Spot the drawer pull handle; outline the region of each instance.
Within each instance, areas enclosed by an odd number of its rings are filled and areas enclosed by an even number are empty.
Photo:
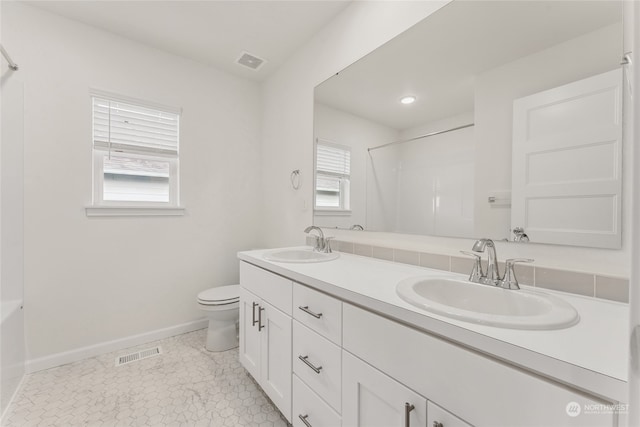
[[[312,427],[312,425],[307,421],[308,415],[301,415],[300,413],[299,418],[307,427]]]
[[[265,309],[263,307],[259,307],[258,314],[258,330],[260,331],[265,327],[262,323],[262,313]]]
[[[410,427],[410,412],[414,410],[415,408],[415,406],[407,402],[405,404],[405,427]]]
[[[322,317],[322,313],[316,313],[310,310],[309,311],[309,306],[299,306],[299,309],[316,318],[319,319]]]
[[[252,304],[252,326],[255,326],[258,322],[256,319],[255,308],[260,305],[254,302]]]
[[[436,421],[433,422],[433,427],[444,427],[443,424],[443,423]]]
[[[299,355],[298,358],[316,373],[319,374],[322,368],[322,366],[318,367],[315,367],[312,363],[308,361],[308,356],[305,356]]]

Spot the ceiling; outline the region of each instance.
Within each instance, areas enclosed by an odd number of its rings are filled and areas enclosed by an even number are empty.
[[[221,69],[242,77],[258,81],[264,80],[324,26],[349,5],[350,0],[314,1],[250,1],[238,0],[230,1],[218,0],[200,1],[180,0],[168,1],[146,0],[137,1],[117,0],[87,1],[27,1],[32,5],[69,18],[103,29],[141,43]],[[268,61],[257,70],[248,69],[236,63],[243,50]]]
[[[454,1],[423,21],[317,87],[315,93],[315,101],[400,130],[474,110],[475,75],[584,34],[620,21],[622,17],[622,6],[620,1],[478,1]],[[410,105],[402,105],[399,101],[403,95],[417,95],[417,101]]]

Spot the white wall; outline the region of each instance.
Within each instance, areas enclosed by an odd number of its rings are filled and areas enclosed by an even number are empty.
[[[429,2],[355,2],[308,43],[266,82],[264,90],[263,143],[264,150],[263,187],[267,202],[264,207],[266,229],[266,242],[268,246],[284,246],[304,243],[303,229],[312,222],[312,212],[309,208],[312,194],[313,87],[387,40],[429,15],[441,5]],[[536,265],[622,276],[629,275],[629,252],[627,246],[621,251],[546,245],[519,245],[497,242],[500,258],[517,257],[528,257],[536,259]],[[470,239],[464,239],[381,233],[332,230],[331,234],[342,239],[378,245],[456,255],[460,249],[469,249],[474,241]],[[291,191],[287,178],[293,169],[301,169],[308,177],[300,191]]]
[[[367,221],[367,213],[366,209],[367,199],[367,170],[369,159],[368,148],[387,143],[398,139],[399,132],[395,129],[371,121],[324,105],[316,103],[314,110],[314,131],[315,137],[351,147],[351,172],[350,199],[351,215],[338,215],[316,214],[313,224],[325,227],[334,227],[349,228],[355,224],[365,225]]]
[[[260,205],[260,135],[261,107],[259,86],[194,62],[153,49],[18,2],[3,2],[3,41],[21,67],[19,73],[25,84],[25,213],[25,309],[28,356],[31,360],[78,348],[188,322],[203,317],[195,302],[197,292],[210,287],[238,282],[236,251],[259,245]],[[187,212],[184,217],[120,218],[87,218],[84,208],[91,202],[91,116],[89,88],[98,88],[184,109],[181,121],[181,198]]]
[[[17,72],[9,68],[3,57],[0,61],[0,143],[0,318],[0,416],[4,413],[24,374],[25,358],[24,335],[24,314],[22,309],[23,289],[23,146],[23,120],[24,106],[23,85]]]

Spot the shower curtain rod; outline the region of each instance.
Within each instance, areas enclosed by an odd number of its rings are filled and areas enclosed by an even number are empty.
[[[453,128],[429,133],[415,137],[409,139],[396,141],[370,148],[367,148],[369,152],[392,145],[404,143],[412,141],[441,134],[458,130],[474,126],[475,124],[474,122],[469,124],[462,125]]]
[[[9,55],[2,45],[0,43],[0,50],[2,54],[7,61],[9,66],[12,70],[17,71],[19,68],[17,64],[11,60],[10,56]]]

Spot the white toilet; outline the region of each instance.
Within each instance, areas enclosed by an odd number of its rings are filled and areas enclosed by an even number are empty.
[[[228,350],[238,346],[239,299],[239,285],[224,286],[212,288],[199,293],[197,299],[200,308],[206,312],[207,319],[209,320],[206,343],[206,350],[218,352]]]

